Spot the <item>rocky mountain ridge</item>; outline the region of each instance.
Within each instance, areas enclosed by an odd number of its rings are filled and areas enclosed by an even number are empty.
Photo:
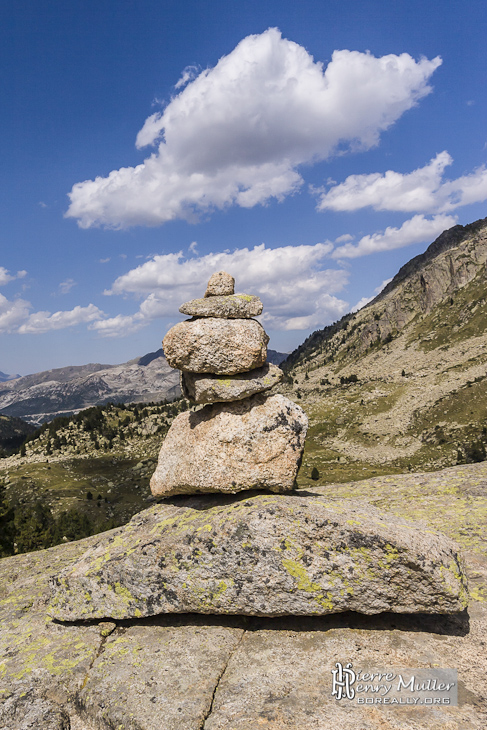
[[[10,375],[0,371],[0,382],[3,382],[15,379],[22,376],[18,375]]]
[[[298,392],[311,423],[306,466],[334,472],[336,478],[346,478],[377,467],[400,471],[437,468],[486,458],[487,410],[484,405],[487,385],[487,218],[464,228],[457,226],[446,232],[421,256],[406,264],[380,295],[358,312],[347,315],[338,323],[313,334],[282,366],[288,372],[289,390]]]
[[[86,408],[111,402],[124,403],[143,403],[165,400],[172,400],[180,395],[179,374],[167,364],[162,348],[119,365],[111,365],[95,363],[53,369],[0,382],[0,414],[21,418],[34,425],[38,425],[63,415],[70,415]],[[269,350],[269,361],[277,364],[285,358],[287,354]]]

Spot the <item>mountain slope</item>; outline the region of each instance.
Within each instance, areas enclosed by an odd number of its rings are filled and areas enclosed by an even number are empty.
[[[113,401],[125,403],[132,402],[148,402],[166,399],[171,400],[179,395],[179,373],[168,366],[161,350],[154,352],[120,365],[89,364],[82,366],[69,366],[22,377],[0,384],[0,412],[6,415],[21,417],[32,423],[38,424],[51,420],[57,416],[73,413],[88,407]]]
[[[306,482],[312,466],[337,478],[356,477],[375,472],[432,469],[485,458],[487,438],[487,218],[465,227],[457,226],[445,232],[421,255],[404,266],[383,292],[359,312],[347,315],[338,323],[315,333],[286,360],[284,366],[292,383],[286,390],[297,398],[310,415],[311,426],[301,479]]]
[[[8,450],[17,448],[24,441],[25,437],[32,433],[35,430],[33,426],[26,422],[18,418],[5,416],[0,414],[0,455],[3,449]]]
[[[0,382],[3,382],[18,378],[21,375],[9,375],[1,371],[0,372]]]

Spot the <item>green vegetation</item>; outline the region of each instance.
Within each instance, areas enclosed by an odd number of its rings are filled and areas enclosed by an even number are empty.
[[[154,470],[161,442],[174,417],[188,407],[187,401],[181,399],[172,403],[154,403],[126,405],[109,404],[88,409],[74,416],[58,418],[33,432],[18,449],[16,457],[0,459],[0,556],[40,549],[101,532],[123,524],[139,511],[147,507],[152,498],[149,486],[150,477]]]

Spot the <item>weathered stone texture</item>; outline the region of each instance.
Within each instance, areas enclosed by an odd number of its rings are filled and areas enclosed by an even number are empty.
[[[164,338],[163,343],[164,354],[170,366],[185,371],[200,373],[235,374],[254,369],[265,364],[267,355],[267,345],[269,338],[260,324],[252,319],[238,319],[230,320],[212,317],[181,322],[171,328]]]
[[[194,621],[193,625],[171,626],[133,626],[121,635],[115,632],[107,641],[102,655],[95,661],[85,685],[78,694],[78,705],[85,714],[99,721],[101,727],[153,730],[195,730],[202,727],[205,719],[209,713],[214,689],[243,633],[241,628],[205,625],[201,622]]]
[[[235,280],[231,275],[224,271],[220,271],[213,274],[209,279],[206,291],[204,296],[207,297],[233,295],[234,291]]]
[[[458,546],[440,533],[429,532],[368,505],[299,494],[293,495],[259,495],[246,498],[198,497],[157,505],[135,516],[117,535],[105,538],[52,581],[52,601],[48,612],[56,619],[69,620],[111,617],[118,619],[165,613],[215,613],[265,616],[294,615],[320,615],[350,610],[370,615],[388,611],[399,613],[446,613],[464,610],[467,602],[466,581]]]
[[[172,615],[110,623],[64,624],[46,620],[46,604],[49,596],[48,581],[104,539],[119,537],[122,528],[47,550],[0,559],[0,730],[65,730],[68,714],[71,730],[161,730],[165,727],[181,730],[349,730],[446,730],[482,730],[487,727],[485,644],[487,632],[487,558],[485,548],[486,521],[487,461],[446,469],[437,473],[393,475],[350,484],[324,486],[312,491],[324,501],[340,506],[337,494],[349,495],[355,506],[358,497],[385,503],[389,510],[413,519],[424,518],[432,531],[439,526],[463,544],[472,591],[469,609],[457,615],[380,613],[372,616],[348,612],[322,616],[269,618],[229,616]],[[353,663],[354,669],[382,670],[409,667],[453,667],[458,669],[459,705],[367,707],[335,700],[331,695],[331,677],[337,661]],[[207,537],[209,550],[212,537],[207,529],[196,534]],[[214,495],[204,501],[233,499]],[[183,713],[186,722],[171,725]],[[107,630],[115,629],[105,640]]]
[[[281,380],[283,373],[278,367],[270,363],[266,363],[263,367],[252,370],[246,373],[224,377],[209,374],[181,373],[181,389],[184,396],[197,403],[208,403],[240,400],[271,388]]]
[[[301,460],[308,423],[307,416],[301,408],[282,395],[268,396],[258,394],[250,398],[229,403],[208,405],[195,412],[184,412],[174,420],[162,445],[157,466],[151,480],[151,492],[157,496],[169,496],[177,494],[216,491],[234,493],[239,491],[260,488],[280,492],[292,489]]]
[[[235,318],[251,318],[260,315],[264,309],[261,300],[256,296],[241,294],[227,296],[217,296],[206,298],[192,300],[183,304],[179,309],[180,312],[189,316],[200,317]]]

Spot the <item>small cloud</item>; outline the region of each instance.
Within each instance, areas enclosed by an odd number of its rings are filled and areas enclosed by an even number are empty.
[[[120,315],[106,319],[96,321],[89,325],[89,329],[97,332],[102,337],[112,338],[123,337],[132,334],[148,324],[149,320],[144,320],[142,313],[135,313],[137,314],[128,316]]]
[[[99,259],[99,263],[105,264],[103,263],[108,263],[111,259],[112,258],[109,257],[105,258]]]
[[[188,249],[191,254],[196,255],[197,255],[197,243],[198,242],[194,241],[189,245],[189,247]]]
[[[175,85],[175,89],[180,89],[187,85],[191,81],[199,74],[200,70],[199,66],[192,65],[188,65],[183,71],[182,75],[178,81]]]
[[[0,287],[16,279],[22,279],[27,275],[27,271],[23,270],[17,271],[17,274],[10,274],[8,270],[4,267],[0,267]]]
[[[127,258],[127,254],[123,253],[119,255],[121,259],[122,258],[124,261]]]
[[[475,100],[468,100],[466,103],[466,105],[470,107],[474,105],[475,105]]]
[[[352,241],[355,237],[349,234],[345,234],[336,238],[335,241],[336,244],[345,243]]]
[[[59,284],[59,292],[64,295],[68,293],[73,287],[77,285],[77,284],[73,279],[69,278]]]
[[[440,233],[456,224],[457,218],[453,216],[441,215],[433,216],[430,220],[421,215],[417,215],[405,221],[400,228],[389,227],[384,231],[364,236],[354,245],[347,243],[334,250],[330,257],[335,259],[354,258],[378,252],[391,250],[418,243],[434,240]]]
[[[46,203],[42,201],[39,201],[39,206],[42,208],[46,208],[48,207]]]
[[[20,298],[17,298],[12,301],[10,301],[0,293],[0,333],[9,333],[17,331],[18,327],[24,322],[29,315],[29,311],[32,307],[29,302]]]
[[[27,321],[18,328],[19,334],[42,334],[48,331],[62,329],[84,323],[92,322],[101,318],[105,315],[99,308],[92,304],[85,307],[77,306],[68,311],[59,311],[52,314],[47,311],[39,311],[32,314],[28,317]]]
[[[452,211],[459,207],[487,200],[487,169],[485,165],[477,168],[468,174],[452,180],[443,180],[444,169],[454,161],[447,151],[443,151],[423,167],[406,174],[388,170],[384,174],[376,173],[348,176],[344,182],[331,188],[321,195],[317,210],[354,211],[369,207],[377,211],[391,211],[433,213],[443,213]]]

